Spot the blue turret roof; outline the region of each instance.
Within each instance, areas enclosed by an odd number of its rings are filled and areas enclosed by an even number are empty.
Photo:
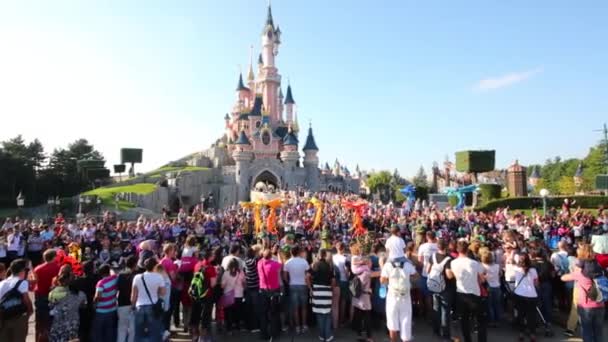
[[[250,142],[246,135],[244,131],[241,131],[239,136],[236,142],[234,143],[237,145],[250,145]]]
[[[262,114],[263,99],[261,95],[260,96],[256,96],[253,107],[250,113],[248,114],[251,116],[261,116]]]
[[[295,102],[293,98],[291,87],[292,86],[288,85],[287,90],[287,92],[284,103],[287,104],[295,104]]]
[[[271,8],[271,7],[269,4],[267,14],[266,25],[269,25],[273,27],[274,28],[273,18]]]
[[[582,163],[579,163],[574,176],[577,177],[582,177],[583,175],[583,168]]]
[[[261,53],[260,52],[258,59],[258,64],[263,64],[263,58]]]
[[[298,141],[298,140],[292,132],[290,132],[286,134],[283,140],[284,145],[288,145],[297,146],[299,142]]]
[[[243,82],[242,73],[240,73],[239,76],[239,80],[237,86],[237,91],[245,90],[249,90],[249,88],[245,87],[244,83]]]
[[[303,149],[303,151],[312,150],[317,151],[319,150],[314,139],[313,133],[312,131],[312,127],[309,127],[308,135],[304,146]]]
[[[540,174],[538,166],[534,166],[533,170],[530,176],[530,178],[540,179]]]

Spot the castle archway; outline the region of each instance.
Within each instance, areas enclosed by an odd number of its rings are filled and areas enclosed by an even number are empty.
[[[278,177],[272,172],[268,170],[262,170],[258,175],[253,178],[253,184],[251,185],[251,189],[262,192],[273,192],[280,189],[280,181]]]

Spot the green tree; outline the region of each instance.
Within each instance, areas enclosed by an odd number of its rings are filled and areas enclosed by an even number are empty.
[[[574,183],[573,177],[569,176],[562,176],[559,182],[558,183],[558,192],[556,193],[563,195],[571,195],[575,193],[576,191],[576,187]]]
[[[429,187],[428,178],[423,166],[420,166],[420,167],[416,175],[412,180],[412,184],[417,188],[422,187],[427,188]]]

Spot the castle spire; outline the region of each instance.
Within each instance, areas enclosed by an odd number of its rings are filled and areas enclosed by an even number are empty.
[[[248,70],[248,74],[247,78],[249,82],[253,81],[255,78],[253,70],[253,45],[251,45],[250,48],[250,61]]]
[[[316,144],[313,133],[311,124],[309,127],[308,134],[305,144],[304,148],[303,146],[303,151],[317,151],[319,150]]]
[[[293,98],[292,92],[290,84],[288,84],[287,91],[284,104],[295,104],[295,102]]]
[[[246,88],[243,82],[242,73],[239,73],[239,78],[236,90],[239,91],[244,90],[248,90],[247,86]]]
[[[269,0],[268,5],[267,17],[266,21],[266,25],[269,26],[273,27],[274,30],[274,25],[273,20],[271,6],[270,0]]]

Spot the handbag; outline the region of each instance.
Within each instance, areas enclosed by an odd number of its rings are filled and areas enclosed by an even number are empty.
[[[153,304],[153,301],[149,291],[146,284],[144,275],[142,273],[142,281],[146,292],[149,299],[153,306],[153,312],[156,318],[158,319],[162,318],[162,317],[164,313],[163,303],[162,299],[158,298],[157,302]]]

